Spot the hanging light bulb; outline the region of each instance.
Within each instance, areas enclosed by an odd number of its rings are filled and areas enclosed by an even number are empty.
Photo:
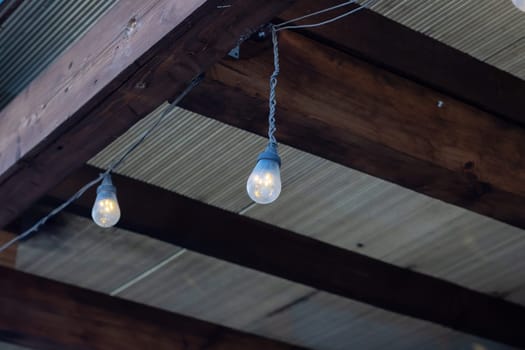
[[[109,174],[105,174],[102,182],[97,189],[97,196],[92,211],[92,217],[95,223],[99,226],[106,228],[114,226],[119,221],[121,213],[120,210],[116,195],[116,189],[111,180],[111,176]]]
[[[267,147],[265,151],[260,154],[257,160],[257,163],[247,181],[247,191],[251,199],[258,204],[267,204],[271,203],[277,199],[281,191],[281,186],[280,169],[281,161],[277,151],[276,144],[270,143]]]
[[[512,0],[513,4],[520,10],[525,12],[525,0]]]
[[[268,121],[269,125],[268,134],[269,142],[264,152],[259,155],[256,165],[248,179],[247,184],[247,191],[251,199],[258,204],[268,204],[274,202],[278,197],[281,191],[281,184],[280,171],[281,161],[277,151],[277,142],[274,135],[276,130],[275,122],[276,102],[276,94],[277,78],[279,74],[278,40],[275,26],[272,26],[272,36],[274,59],[274,71],[270,78],[269,110]]]

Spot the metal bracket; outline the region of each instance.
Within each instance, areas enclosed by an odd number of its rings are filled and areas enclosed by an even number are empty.
[[[239,59],[240,57],[240,46],[239,44],[233,48],[227,55],[235,59]]]
[[[227,55],[235,59],[240,59],[240,46],[245,40],[249,39],[260,42],[265,40],[270,37],[269,33],[271,32],[271,25],[264,25],[254,32],[249,33],[251,34],[245,36],[241,36],[236,46],[232,49],[230,51]]]

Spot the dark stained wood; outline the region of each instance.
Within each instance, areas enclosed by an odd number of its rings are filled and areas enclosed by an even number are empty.
[[[525,201],[522,197],[492,188],[488,184],[480,182],[467,168],[461,171],[451,171],[400,153],[372,141],[356,136],[351,133],[343,133],[338,127],[312,118],[305,114],[279,107],[277,136],[279,141],[302,150],[400,185],[418,192],[499,220],[518,227],[525,228],[525,217],[523,213]],[[267,99],[263,96],[256,97],[248,96],[239,89],[230,87],[215,81],[205,81],[183,101],[182,105],[191,110],[239,128],[256,133],[264,137],[267,135]]]
[[[278,89],[277,137],[281,142],[436,198],[525,229],[525,130],[516,124],[505,121],[451,98],[290,32],[283,32],[280,37],[281,67]],[[208,73],[210,80],[196,89],[182,102],[182,106],[221,121],[262,135],[266,133],[268,78],[272,69],[271,52],[267,51],[260,56],[238,61],[225,59]],[[438,101],[443,101],[442,109],[438,107]]]
[[[0,266],[4,266],[14,268],[16,264],[17,246],[19,244],[15,244],[2,252],[0,252]],[[11,240],[15,236],[10,232],[0,230],[0,245],[1,245]]]
[[[102,294],[38,277],[0,266],[0,278],[2,285],[0,292],[0,340],[41,349],[57,350],[64,349],[87,349],[102,350],[117,349],[202,350],[245,350],[249,349],[270,350],[299,350],[303,348],[233,330],[225,327]]]
[[[525,346],[525,333],[521,330],[525,317],[525,308],[445,281],[402,268],[252,219],[232,213],[126,177],[113,174],[113,180],[118,189],[122,217],[117,226],[208,255],[332,293],[406,315],[437,323],[454,329],[516,346]],[[97,176],[100,170],[86,165],[49,193],[45,204],[55,204],[63,201],[83,185]],[[74,213],[89,217],[95,194],[93,189],[68,209]]]
[[[451,47],[369,10],[365,10],[332,24],[304,31],[302,33],[395,72],[495,114],[525,124],[525,100],[521,97],[525,95],[525,81],[476,59]],[[278,17],[284,21],[340,3],[340,0],[306,0],[298,2]],[[317,17],[318,20],[333,16],[336,12]]]
[[[171,100],[185,88],[190,80],[221,58],[236,44],[238,38],[264,23],[288,6],[290,1],[271,0],[262,2],[255,0],[232,0],[229,7],[220,6],[224,1],[209,0],[196,10],[199,2],[186,0],[174,2],[169,0],[141,2],[124,0],[119,2],[84,37],[0,113],[0,202],[5,203],[0,208],[0,227],[4,226],[69,173],[96,154],[105,146],[167,99]],[[116,39],[111,35],[118,28]]]

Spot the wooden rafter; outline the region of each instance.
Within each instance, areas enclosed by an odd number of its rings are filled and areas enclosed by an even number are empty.
[[[525,81],[490,65],[476,59],[471,56],[370,10],[363,10],[348,18],[325,26],[309,29],[301,33],[331,46],[358,57],[429,87],[497,115],[525,125],[525,101],[522,97],[525,93]],[[280,20],[289,20],[342,2],[338,0],[303,0],[298,2],[278,16]],[[320,20],[326,18],[322,16],[315,19]],[[330,12],[327,17],[334,16]]]
[[[136,122],[147,115],[165,100],[171,100],[185,88],[190,80],[221,58],[235,45],[239,38],[266,22],[289,5],[290,1],[231,0],[227,7],[219,0],[198,1],[182,0],[143,1],[121,0],[97,22],[95,26],[34,81],[0,113],[0,201],[7,203],[0,208],[0,227],[4,226],[69,173],[84,163]]]
[[[4,266],[13,268],[16,266],[17,244],[14,244],[6,250],[0,254],[0,266]],[[4,244],[14,238],[14,236],[11,232],[5,231],[0,230],[0,245]]]
[[[143,349],[169,350],[202,349],[217,350],[221,349],[236,350],[306,350],[299,347],[237,331],[221,326],[91,291],[38,277],[0,266],[0,278],[2,285],[0,292],[0,340],[44,350],[80,349]]]
[[[523,228],[525,221],[522,211],[525,193],[522,126],[499,117],[521,122],[523,82],[479,62],[467,67],[469,61],[458,52],[424,39],[366,10],[347,23],[361,26],[359,32],[368,36],[363,40],[322,29],[306,35],[338,48],[329,47],[296,34],[284,33],[281,38],[283,72],[280,78],[278,138],[285,143],[429,195]],[[288,5],[289,1],[232,0],[227,8],[219,1],[180,1],[176,13],[166,21],[170,1],[144,1],[139,9],[132,6],[138,2],[122,0],[86,35],[0,113],[0,217],[0,227],[4,226],[53,186],[166,99],[173,99],[189,80],[221,58],[243,34],[272,18]],[[525,339],[519,327],[525,320],[525,308],[442,281],[406,270],[202,204],[128,179],[117,177],[124,217],[121,226],[171,243],[373,305],[516,346],[525,346]],[[190,109],[247,130],[265,134],[267,82],[271,68],[271,54],[265,52],[247,60],[222,62],[211,70],[210,78],[183,103]],[[84,168],[49,195],[52,200],[63,200],[94,175],[95,169]],[[425,49],[412,65],[405,60],[408,41]],[[165,210],[153,213],[141,207],[150,198],[163,199]],[[492,97],[479,81],[484,71],[499,88]],[[1,321],[0,339],[16,340],[19,334]],[[89,214],[92,198],[85,197],[72,209]],[[399,34],[401,38],[376,34],[382,25]],[[19,277],[30,283],[56,288],[32,277]],[[0,298],[3,303],[15,294],[9,288]],[[1,270],[7,280],[20,278],[13,272]],[[226,227],[227,238],[215,234],[218,226]],[[43,334],[31,333],[27,343],[40,340]],[[309,256],[305,261],[290,261],[289,256]],[[267,249],[275,253],[278,259],[259,254]],[[31,290],[26,296],[48,298]],[[439,53],[445,57],[439,62],[431,62]],[[281,15],[282,20],[295,16],[293,12]],[[384,46],[370,44],[382,38]],[[342,32],[356,32],[351,26]],[[181,213],[174,222],[173,212]],[[391,62],[384,60],[394,52]],[[119,31],[110,30],[120,23]],[[143,195],[143,202],[134,199]]]
[[[123,215],[117,226],[169,243],[322,290],[406,315],[437,323],[454,329],[516,346],[525,346],[525,335],[521,330],[525,317],[525,308],[433,277],[405,269],[246,217],[235,214],[124,176],[113,175],[113,180],[119,191],[119,202]],[[96,177],[100,170],[86,165],[49,193],[46,202],[54,205],[62,202],[84,184]],[[94,190],[81,198],[69,208],[70,212],[89,217],[95,194]]]
[[[280,38],[281,73],[277,90],[278,108],[277,138],[284,143],[430,196],[494,218],[525,229],[525,156],[525,129],[515,123],[506,121],[471,106],[300,35],[282,31]],[[196,89],[182,103],[183,107],[240,128],[265,135],[267,126],[267,80],[273,68],[271,50],[267,50],[254,57],[242,60],[225,59],[208,73],[209,81]]]

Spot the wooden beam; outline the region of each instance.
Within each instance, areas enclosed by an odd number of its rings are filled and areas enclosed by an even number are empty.
[[[347,18],[328,25],[303,31],[301,33],[382,67],[420,83],[497,115],[525,124],[525,101],[522,97],[525,93],[525,81],[438,41],[413,30],[370,10],[363,10]],[[340,3],[339,0],[306,0],[297,2],[278,17],[282,20],[288,20]],[[316,18],[320,20],[335,15],[330,13]]]
[[[525,129],[515,123],[507,122],[461,102],[294,33],[282,32],[280,38],[281,73],[277,90],[278,104],[277,139],[284,143],[430,196],[525,229],[525,155]],[[244,60],[224,60],[208,73],[210,80],[196,89],[182,103],[183,107],[240,128],[265,135],[267,127],[266,116],[267,112],[268,78],[273,70],[271,52],[267,50],[259,56]]]
[[[235,45],[239,38],[266,22],[289,5],[291,1],[231,0],[226,7],[221,0],[196,1],[184,0],[137,1],[133,0],[121,0],[92,28],[0,113],[0,202],[4,203],[0,209],[0,228],[5,225],[69,173],[89,159],[118,136],[164,101],[173,99],[185,88],[190,80],[222,57]]]
[[[2,252],[0,252],[0,266],[3,266],[13,268],[16,266],[17,244],[15,244]],[[11,232],[0,230],[0,245],[1,245],[11,240],[15,236]]]
[[[461,331],[516,346],[525,346],[525,333],[521,330],[525,319],[525,308],[433,277],[405,269],[246,217],[238,215],[126,177],[113,175],[114,182],[118,189],[122,217],[117,226],[166,242],[237,264],[322,290],[402,314],[433,322]],[[87,166],[69,177],[49,194],[46,204],[61,203],[79,188],[99,174],[99,169]],[[89,217],[95,196],[94,190],[77,201],[69,210],[74,213]]]
[[[38,277],[0,266],[0,278],[2,285],[0,292],[0,340],[44,350],[79,349],[151,349],[182,350],[186,349],[277,350],[299,350],[303,348],[245,333],[214,324],[91,291]]]

